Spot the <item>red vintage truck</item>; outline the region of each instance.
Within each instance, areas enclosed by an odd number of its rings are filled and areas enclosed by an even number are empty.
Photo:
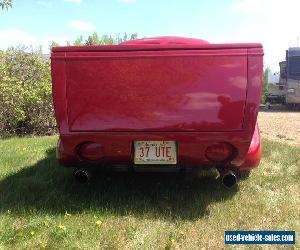
[[[83,46],[53,47],[51,57],[54,108],[60,135],[57,150],[57,159],[61,165],[76,168],[75,175],[80,181],[87,181],[89,177],[89,169],[113,166],[135,169],[151,168],[158,169],[191,169],[199,167],[217,168],[222,175],[224,184],[230,186],[235,185],[237,173],[248,172],[259,164],[261,156],[261,147],[257,119],[261,90],[263,62],[263,52],[262,45],[253,43],[237,44],[211,44],[203,40],[177,37],[157,37],[133,40],[118,45],[106,46]]]

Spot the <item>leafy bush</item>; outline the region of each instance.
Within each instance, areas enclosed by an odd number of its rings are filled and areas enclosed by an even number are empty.
[[[265,103],[266,101],[266,100],[268,93],[268,70],[270,69],[266,68],[264,71],[263,76],[263,84],[262,88],[261,103]]]
[[[43,59],[41,53],[37,51],[27,52],[25,48],[10,48],[5,51],[0,51],[0,130],[2,133],[27,134],[50,134],[55,132],[55,121],[53,111],[51,89],[51,84],[50,63],[48,59]]]

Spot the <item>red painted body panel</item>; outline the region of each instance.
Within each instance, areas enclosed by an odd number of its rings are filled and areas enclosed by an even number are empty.
[[[101,145],[103,158],[93,164],[99,165],[108,164],[118,164],[133,165],[133,140],[176,140],[178,147],[178,164],[188,166],[212,166],[216,165],[205,158],[205,149],[214,142],[229,142],[236,150],[235,158],[228,164],[245,169],[254,168],[260,161],[260,140],[254,140],[258,143],[251,143],[259,134],[255,128],[261,90],[263,50],[261,44],[210,44],[203,40],[166,37],[164,38],[140,39],[114,46],[54,47],[51,57],[52,65],[53,97],[56,117],[60,133],[60,141],[58,149],[58,159],[62,165],[75,166],[87,163],[78,156],[78,145],[84,142],[91,141]],[[259,150],[250,149],[252,144],[259,145]]]
[[[260,162],[262,152],[261,145],[259,130],[258,125],[256,124],[251,143],[247,153],[246,158],[244,162],[240,167],[241,170],[248,170],[250,169],[258,166]]]
[[[215,54],[221,54],[221,51],[214,51],[213,56],[208,56],[209,51],[180,51],[180,53],[172,51],[160,52],[146,52],[142,54],[135,52],[125,56],[123,52],[114,52],[110,54],[96,53],[86,53],[85,58],[67,60],[67,102],[70,131],[205,131],[229,131],[242,129],[246,96],[247,76],[247,50],[238,50],[232,50],[230,55],[224,56]]]

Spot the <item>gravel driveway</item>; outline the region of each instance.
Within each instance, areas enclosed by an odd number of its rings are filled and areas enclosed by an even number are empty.
[[[262,137],[273,139],[286,143],[294,145],[300,145],[300,111],[289,111],[284,108],[286,107],[278,106],[279,107],[274,106],[271,110],[265,111],[260,111],[258,117],[258,121]]]

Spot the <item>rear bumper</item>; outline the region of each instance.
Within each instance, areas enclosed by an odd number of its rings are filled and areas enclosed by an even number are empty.
[[[57,159],[61,165],[69,167],[81,167],[87,165],[92,165],[98,167],[106,167],[114,165],[133,166],[133,142],[136,140],[173,140],[177,142],[178,148],[178,163],[176,167],[234,167],[245,170],[258,166],[261,155],[261,147],[258,126],[256,126],[253,136],[249,138],[249,135],[244,132],[210,133],[177,132],[159,133],[110,133],[106,132],[100,133],[73,133],[66,135],[61,135],[57,149]],[[205,151],[208,146],[216,142],[227,142],[234,146],[236,150],[236,157],[230,162],[217,164],[212,162],[205,157]],[[91,162],[86,161],[80,158],[78,154],[78,145],[88,141],[95,142],[102,145],[103,150],[101,159]]]

